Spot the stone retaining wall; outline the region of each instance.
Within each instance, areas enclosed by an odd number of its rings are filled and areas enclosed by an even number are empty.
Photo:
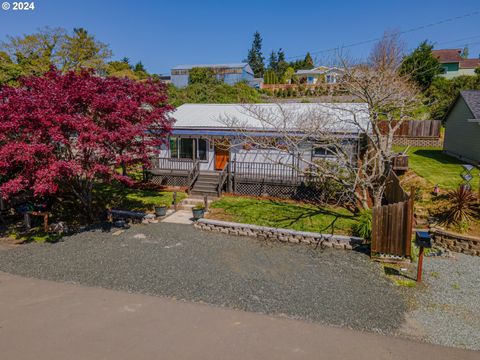
[[[313,244],[333,248],[350,250],[356,245],[362,244],[363,239],[356,237],[345,236],[339,235],[323,234],[311,232],[304,232],[287,229],[259,226],[247,224],[234,223],[208,219],[200,219],[193,224],[198,229],[223,233],[233,235],[248,236],[277,241],[294,243]]]
[[[473,255],[480,256],[480,237],[477,237],[459,234],[439,229],[434,228],[429,231],[432,235],[432,238],[435,244],[445,248],[451,251]]]

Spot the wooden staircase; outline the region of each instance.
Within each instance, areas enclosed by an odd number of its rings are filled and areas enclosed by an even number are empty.
[[[220,173],[212,172],[200,172],[190,192],[193,195],[203,195],[214,196],[216,197],[222,195],[218,193],[219,182],[220,180]]]

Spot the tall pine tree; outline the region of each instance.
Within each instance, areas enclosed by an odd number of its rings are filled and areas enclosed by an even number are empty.
[[[262,38],[259,32],[257,30],[254,34],[254,38],[250,49],[248,53],[247,60],[254,73],[254,77],[262,77],[264,73],[265,67],[264,62],[264,58],[262,52]]]
[[[308,51],[305,57],[303,63],[304,61],[304,68],[306,69],[310,69],[314,68],[314,62],[312,58],[310,53]]]
[[[272,50],[272,51],[269,58],[269,62],[268,69],[269,69],[276,71],[277,70],[278,62],[277,54],[276,52]]]

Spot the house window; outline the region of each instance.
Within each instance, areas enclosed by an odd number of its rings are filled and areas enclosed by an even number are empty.
[[[171,70],[171,74],[174,75],[188,75],[188,70],[186,69],[177,69],[175,70]]]
[[[337,82],[337,78],[336,75],[326,75],[326,83],[335,83]]]
[[[193,143],[194,139],[184,138],[180,138],[179,141],[179,158],[186,159],[192,159],[193,157],[193,150],[194,148]]]
[[[313,155],[319,157],[330,157],[335,156],[336,150],[335,146],[318,146],[320,147],[315,147],[313,151]]]
[[[196,151],[196,158],[200,160],[206,161],[208,152],[208,145],[205,139],[178,138],[170,138],[170,158],[193,159],[193,153],[195,147]]]
[[[178,138],[170,138],[170,157],[173,158],[178,158]]]
[[[207,142],[205,139],[197,139],[198,143],[197,150],[197,157],[198,159],[206,161],[207,159],[207,152],[208,147]]]

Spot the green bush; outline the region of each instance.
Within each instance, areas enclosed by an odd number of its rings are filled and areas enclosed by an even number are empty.
[[[358,219],[357,223],[352,226],[352,234],[355,236],[360,237],[366,240],[371,240],[372,230],[372,212],[369,210],[363,210],[358,218]]]

